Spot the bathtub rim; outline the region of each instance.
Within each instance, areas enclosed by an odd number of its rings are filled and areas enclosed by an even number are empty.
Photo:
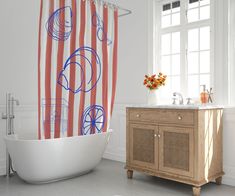
[[[4,136],[4,140],[14,141],[31,142],[48,142],[56,140],[56,141],[63,140],[69,140],[81,138],[86,137],[94,137],[96,135],[101,135],[112,134],[114,132],[113,129],[109,129],[105,132],[98,133],[94,134],[84,135],[79,135],[68,137],[57,138],[43,139],[29,139],[15,138],[19,135],[17,134],[13,134]]]

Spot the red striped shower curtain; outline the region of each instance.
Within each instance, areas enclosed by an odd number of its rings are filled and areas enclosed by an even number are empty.
[[[59,138],[68,136],[93,134],[107,131],[110,119],[112,113],[116,89],[117,71],[118,20],[118,11],[114,6],[108,5],[100,1],[84,0],[41,0],[40,16],[39,21],[38,65],[38,138],[42,139]]]

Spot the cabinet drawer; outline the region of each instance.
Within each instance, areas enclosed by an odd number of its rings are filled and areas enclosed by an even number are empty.
[[[157,109],[149,110],[141,109],[135,110],[137,109],[131,109],[129,113],[129,116],[130,120],[135,121],[145,121],[161,123],[171,123],[178,124],[193,125],[194,123],[194,112],[192,111],[172,110],[170,109],[162,110],[164,109]]]

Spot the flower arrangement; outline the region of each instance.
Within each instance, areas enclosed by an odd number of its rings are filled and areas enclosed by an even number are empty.
[[[160,86],[164,86],[165,84],[165,83],[167,76],[162,74],[161,71],[156,78],[156,74],[155,74],[151,76],[145,75],[145,78],[143,84],[144,85],[150,90],[154,90],[159,88]]]

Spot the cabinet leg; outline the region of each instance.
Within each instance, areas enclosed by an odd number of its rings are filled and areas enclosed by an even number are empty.
[[[194,187],[192,188],[193,190],[193,196],[200,196],[201,187]]]
[[[221,185],[222,183],[222,176],[217,178],[216,177],[215,181],[217,185]]]
[[[128,179],[132,179],[133,177],[133,170],[127,170],[127,177]]]

